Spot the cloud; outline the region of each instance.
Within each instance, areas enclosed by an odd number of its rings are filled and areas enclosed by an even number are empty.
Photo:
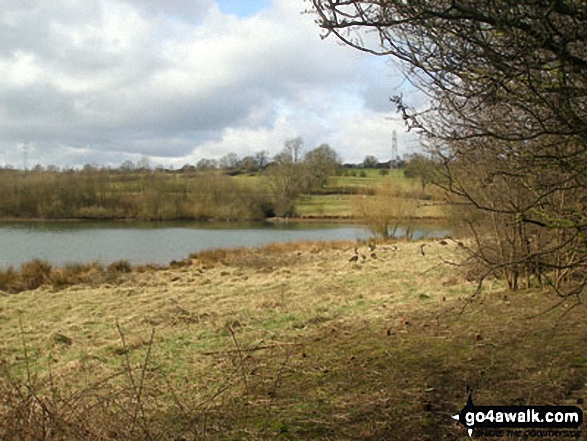
[[[144,154],[157,158],[152,161],[173,165],[203,157],[218,157],[231,151],[242,156],[263,149],[276,152],[289,137],[302,136],[308,144],[328,142],[345,157],[357,157],[356,146],[369,155],[377,142],[364,139],[386,138],[386,133],[371,133],[366,129],[381,131],[382,115],[392,110],[387,98],[395,87],[386,64],[328,40],[322,41],[312,16],[301,14],[306,5],[302,0],[275,0],[251,6],[248,13],[236,9],[231,13],[211,0],[178,0],[166,2],[138,0],[57,0],[46,2],[6,0],[0,6],[0,70],[4,75],[0,88],[0,163],[22,164],[19,143],[27,142],[34,147],[29,161],[42,164],[79,165],[86,163],[118,164],[126,159],[135,160]]]
[[[167,0],[163,1],[159,0],[124,0],[124,2],[132,6],[143,13],[149,15],[164,16],[191,21],[196,17],[205,13],[216,4],[213,0]]]

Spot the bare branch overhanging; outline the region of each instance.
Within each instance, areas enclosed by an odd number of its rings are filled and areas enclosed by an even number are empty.
[[[475,233],[479,252],[473,254],[498,272],[503,272],[511,286],[517,286],[517,278],[521,271],[532,271],[548,278],[557,293],[582,293],[587,280],[587,2],[576,0],[527,1],[499,0],[312,0],[313,9],[326,36],[333,35],[349,46],[375,55],[392,56],[404,63],[406,75],[432,98],[428,109],[413,109],[399,97],[391,98],[409,126],[426,134],[445,171],[439,182],[461,207],[463,202],[485,214],[483,225],[494,229],[493,244]],[[470,225],[478,229],[479,225],[471,220]]]

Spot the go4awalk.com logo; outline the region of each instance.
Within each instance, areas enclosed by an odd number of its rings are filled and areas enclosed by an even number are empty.
[[[578,428],[583,422],[583,411],[575,406],[477,406],[473,403],[472,390],[468,388],[468,398],[467,403],[459,413],[451,417],[460,422],[467,430],[471,438],[475,430],[481,429],[485,431],[492,430],[488,434],[486,431],[483,435],[514,437],[545,437],[558,438],[565,437],[576,438],[582,436]]]

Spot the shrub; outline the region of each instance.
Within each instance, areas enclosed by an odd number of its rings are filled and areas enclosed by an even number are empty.
[[[111,263],[108,267],[108,271],[110,272],[129,273],[132,271],[132,266],[128,260],[122,259]]]
[[[8,292],[12,292],[15,286],[16,278],[17,280],[17,275],[15,271],[11,266],[6,270],[0,270],[0,290]]]
[[[52,271],[50,277],[50,283],[55,287],[61,288],[63,287],[91,281],[93,276],[103,271],[103,269],[99,263],[84,264],[76,263],[68,263],[63,267]]]
[[[23,264],[20,270],[20,282],[23,290],[30,290],[35,289],[47,282],[49,280],[52,268],[50,263],[39,259],[34,260]]]

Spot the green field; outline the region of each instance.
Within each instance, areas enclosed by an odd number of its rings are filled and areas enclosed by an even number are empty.
[[[331,186],[336,188],[345,187],[367,187],[375,185],[385,178],[393,178],[401,180],[406,179],[403,174],[403,170],[374,169],[366,168],[364,169],[343,169],[342,171],[346,175],[334,176],[330,177],[327,187]],[[390,172],[386,176],[381,172]],[[349,175],[350,172],[354,175]],[[364,174],[367,176],[360,176]]]
[[[379,169],[344,170],[345,174],[351,172],[357,176],[331,176],[324,188],[319,191],[324,194],[303,195],[296,200],[295,208],[296,214],[302,217],[315,218],[323,217],[368,219],[362,211],[373,212],[373,206],[377,205],[387,211],[392,218],[405,219],[445,219],[448,215],[442,200],[442,195],[430,187],[423,191],[419,180],[404,177],[402,170],[395,170],[387,175],[382,175]],[[366,173],[365,178],[358,175],[362,172]]]
[[[303,195],[296,200],[295,209],[297,215],[303,217],[317,217],[349,218],[353,216],[353,195],[335,194],[333,195]]]

